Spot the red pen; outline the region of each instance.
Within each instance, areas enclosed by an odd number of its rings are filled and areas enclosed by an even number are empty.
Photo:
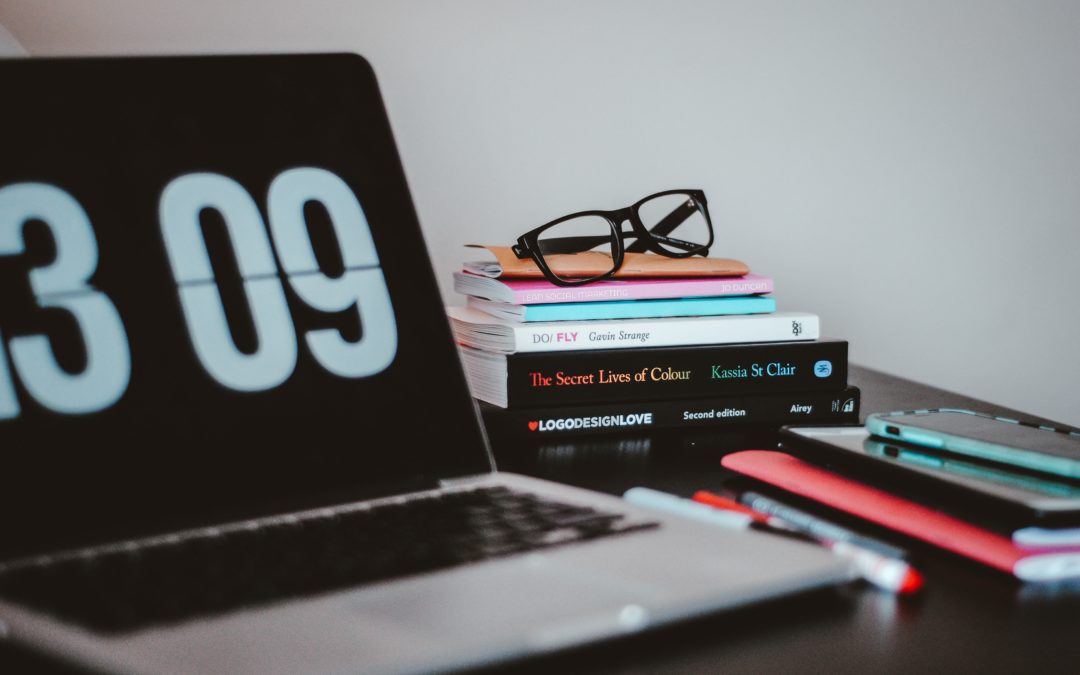
[[[769,519],[768,516],[740,503],[736,501],[704,490],[699,490],[691,497],[694,501],[720,509],[743,513],[752,517],[755,521],[768,523]]]

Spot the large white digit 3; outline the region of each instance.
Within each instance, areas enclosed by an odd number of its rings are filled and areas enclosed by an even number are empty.
[[[163,192],[159,207],[160,224],[190,335],[197,355],[206,370],[221,384],[238,391],[257,391],[272,388],[284,382],[293,372],[297,358],[296,336],[270,244],[257,206],[246,190],[233,180],[217,174],[193,173],[174,179]],[[236,256],[256,332],[257,348],[253,354],[245,354],[237,348],[229,331],[224,308],[200,226],[199,217],[202,209],[214,209],[222,215]]]
[[[90,221],[82,207],[66,192],[54,186],[40,183],[22,183],[0,188],[0,255],[18,255],[24,252],[23,227],[28,220],[41,220],[50,229],[56,248],[55,260],[48,266],[34,269],[29,272],[31,287],[39,305],[46,308],[61,308],[69,312],[78,323],[86,349],[86,366],[80,374],[69,374],[57,362],[49,338],[44,335],[33,335],[14,338],[9,342],[13,366],[27,390],[41,405],[56,412],[72,414],[89,413],[108,408],[123,395],[129,383],[131,370],[129,346],[121,318],[108,298],[88,283],[98,264],[98,249]],[[17,416],[19,410],[12,384],[5,364],[0,364],[0,418]]]
[[[278,175],[270,186],[268,200],[269,224],[279,257],[290,284],[300,298],[311,307],[327,312],[339,312],[355,307],[361,320],[362,338],[355,342],[346,341],[336,329],[313,330],[305,334],[305,339],[315,358],[326,370],[339,376],[353,378],[369,376],[382,371],[392,363],[397,349],[397,330],[390,298],[366,217],[355,195],[341,178],[323,169],[305,167],[288,170]],[[317,201],[326,208],[333,226],[346,270],[341,277],[331,278],[321,272],[307,230],[303,210],[308,201]]]

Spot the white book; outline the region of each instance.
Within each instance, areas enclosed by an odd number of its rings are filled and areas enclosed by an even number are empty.
[[[497,318],[470,308],[451,306],[447,311],[456,340],[466,346],[497,353],[572,351],[578,350],[792,341],[799,340],[817,340],[820,336],[819,316],[803,312],[778,312],[770,314],[667,318],[542,322],[524,323]]]

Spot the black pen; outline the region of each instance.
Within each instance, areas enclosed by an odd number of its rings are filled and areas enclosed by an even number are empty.
[[[845,542],[890,558],[903,559],[908,557],[907,552],[902,549],[875,538],[858,533],[756,492],[749,491],[740,494],[739,501],[753,510],[763,514],[776,517],[782,521],[816,538],[837,542]]]

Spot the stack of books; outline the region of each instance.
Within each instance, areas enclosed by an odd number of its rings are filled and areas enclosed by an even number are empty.
[[[466,307],[447,307],[471,390],[478,400],[488,431],[501,436],[532,437],[643,429],[763,424],[857,422],[860,392],[847,384],[847,341],[820,338],[819,316],[803,312],[776,312],[772,278],[751,274],[738,277],[648,278],[608,280],[572,287],[557,286],[545,280],[494,278],[470,272],[455,272],[455,290],[467,296]]]

